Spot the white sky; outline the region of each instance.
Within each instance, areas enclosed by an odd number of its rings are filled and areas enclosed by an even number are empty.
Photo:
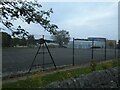
[[[91,0],[86,0],[83,2],[72,2],[74,1],[70,2],[48,2],[46,1],[46,2],[42,2],[43,9],[47,10],[51,8],[52,8],[54,13],[50,15],[52,16],[50,17],[51,23],[57,24],[59,28],[62,29],[69,31],[71,37],[80,38],[86,38],[90,36],[106,37],[108,39],[118,39],[118,2],[115,2],[117,0],[112,0],[113,2],[103,2],[106,0],[99,2],[96,2],[100,0],[92,0],[92,3]],[[39,35],[43,35],[43,34],[49,37],[50,35],[48,32],[44,31],[44,29],[39,25],[37,25],[33,24],[29,25],[20,21],[15,22],[21,24],[23,28],[24,28],[31,33],[29,34]],[[55,0],[51,0],[53,1]]]

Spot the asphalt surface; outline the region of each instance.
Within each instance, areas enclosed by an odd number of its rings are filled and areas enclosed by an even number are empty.
[[[2,70],[3,76],[6,75],[18,72],[21,72],[28,71],[35,55],[37,51],[38,48],[6,48],[2,50]],[[68,65],[73,63],[73,49],[71,48],[50,48],[50,51],[55,63],[57,66],[64,65]],[[75,49],[74,62],[76,64],[85,64],[90,62],[92,55],[92,50],[90,49]],[[94,49],[94,60],[99,61],[103,61],[104,59],[104,54],[105,56],[104,49]],[[47,67],[52,67],[54,66],[51,59],[49,53],[44,53],[44,63],[51,63],[53,64],[47,65],[45,65],[45,69]],[[107,59],[110,59],[115,58],[115,50],[113,49],[107,49],[106,53]],[[39,64],[43,64],[43,54],[41,53],[42,54],[38,54],[36,59],[34,63],[34,65]],[[45,52],[47,52],[47,49],[45,49]],[[117,55],[117,50],[116,52],[116,57]],[[42,50],[41,48],[40,53]],[[39,67],[42,68],[42,67],[43,66]],[[33,67],[32,69],[34,69]]]

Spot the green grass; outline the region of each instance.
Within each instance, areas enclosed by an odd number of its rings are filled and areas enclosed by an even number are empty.
[[[82,74],[86,74],[91,72],[89,68],[90,67],[83,67],[85,68],[80,68],[76,69],[63,71],[54,73],[55,74],[51,74],[49,75],[43,76],[42,81],[43,79],[43,86],[44,86],[54,81],[60,81],[73,77],[77,77],[81,75]]]
[[[2,89],[2,81],[0,79],[0,90]]]
[[[84,75],[92,72],[90,68],[91,68],[90,63],[89,65],[74,69],[62,71],[58,71],[56,72],[51,74],[41,75],[41,73],[33,74],[31,78],[30,77],[25,80],[19,80],[15,82],[9,83],[5,83],[3,84],[3,88],[28,88],[41,87],[45,86],[50,83],[56,81],[60,81],[73,77],[77,77],[83,74],[84,74]],[[96,70],[101,70],[110,68],[115,67],[119,65],[120,67],[120,63],[119,60],[112,59],[114,60],[108,60],[110,61],[100,63],[96,63],[95,71]]]

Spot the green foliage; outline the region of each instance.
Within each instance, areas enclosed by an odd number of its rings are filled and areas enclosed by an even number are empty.
[[[115,66],[120,66],[120,59],[116,59],[118,60],[115,59],[113,61],[112,59],[112,64],[113,68]]]
[[[17,46],[19,43],[19,38],[13,38],[11,44],[12,47]]]
[[[26,46],[27,41],[26,40],[24,37],[22,39],[18,38],[12,38],[11,46],[13,47],[18,45],[19,46]]]
[[[95,60],[91,60],[90,65],[90,67],[91,71],[95,71],[96,70],[97,62],[96,64]]]
[[[32,85],[32,88],[39,87],[40,84],[41,86],[41,79],[39,78],[35,78],[33,79],[29,78],[25,80],[19,80],[15,83],[9,83],[11,84],[7,83],[5,84],[7,85],[3,85],[3,89],[4,87],[7,88],[31,88]]]
[[[20,39],[19,45],[22,46],[26,46],[26,39],[23,37],[24,38]]]
[[[102,64],[102,68],[105,69],[107,69],[113,66],[109,63],[106,64]]]
[[[35,40],[34,35],[28,35],[27,39],[28,37],[27,42],[27,46],[31,47],[32,46],[36,44]]]
[[[62,31],[57,31],[55,35],[52,36],[52,39],[57,43],[58,43],[61,48],[63,45],[69,44],[68,43],[70,39],[70,37],[69,32],[68,32],[64,30],[60,30]]]
[[[118,42],[117,48],[120,49],[120,39]]]
[[[108,44],[110,48],[114,48],[115,47],[113,42],[111,40]]]
[[[4,32],[2,32],[2,47],[10,47],[11,45],[11,41],[12,39],[10,35]]]
[[[48,45],[49,48],[56,48],[58,46],[52,45]]]
[[[33,35],[28,35],[27,39],[23,37],[21,38],[12,38],[11,45],[12,47],[13,45],[13,47],[18,45],[19,46],[27,46],[31,47],[35,45],[36,44],[35,39]]]
[[[39,72],[39,74],[32,75],[34,76],[30,78],[28,78],[25,80],[19,80],[16,82],[3,84],[3,88],[31,88],[38,87],[42,87],[52,82],[57,81],[61,81],[72,77],[76,77],[81,75],[84,74],[90,73],[90,71],[89,67],[85,67],[76,69],[71,70],[61,71],[60,72],[58,71],[55,73],[42,76]]]
[[[30,1],[24,0],[26,1],[20,0],[15,1],[5,0],[1,0],[0,3],[0,7],[1,5],[0,9],[2,12],[1,18],[1,22],[0,23],[1,23],[5,26],[10,30],[13,32],[13,36],[18,35],[20,34],[24,36],[24,35],[28,35],[28,32],[19,25],[17,29],[15,27],[13,30],[13,21],[20,19],[24,22],[27,22],[28,24],[33,23],[39,24],[46,30],[52,34],[55,34],[56,32],[56,28],[57,30],[58,26],[54,24],[51,24],[49,18],[50,18],[50,14],[53,13],[52,9],[50,9],[47,11],[42,10],[42,5],[40,4],[36,1]]]
[[[43,75],[42,76],[41,72],[37,73],[38,74],[33,74],[32,77],[30,77],[25,80],[19,80],[15,82],[9,83],[7,83],[3,84],[3,88],[31,88],[40,87],[47,86],[45,85],[52,83],[50,82],[58,81],[62,81],[67,79],[70,78],[74,77],[78,77],[82,75],[87,75],[85,74],[91,73],[91,70],[90,66],[83,66],[85,67],[81,67],[68,70],[58,71],[57,71],[54,73]],[[113,67],[112,65],[112,61],[107,61],[109,62],[98,63],[95,68],[97,69],[91,69],[94,70],[100,70],[107,69]],[[116,64],[114,64],[114,67],[119,66]],[[95,60],[91,61],[93,63],[96,61],[93,61]],[[115,61],[114,63],[116,63]]]
[[[89,73],[90,71],[88,67],[84,67],[86,68],[81,68],[70,70],[63,71],[54,73],[55,74],[50,74],[46,76],[43,76],[42,80],[43,80],[44,85],[42,86],[44,86],[54,81],[62,81],[69,78],[74,77],[80,76],[80,75]]]
[[[24,38],[24,36],[28,36],[29,33],[26,31],[24,30],[26,29],[22,29],[21,26],[18,26],[17,31],[13,31],[12,34],[12,36],[17,37],[15,36],[22,38]]]

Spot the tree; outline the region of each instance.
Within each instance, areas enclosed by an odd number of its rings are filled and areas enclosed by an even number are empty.
[[[10,35],[4,32],[2,32],[2,47],[10,47],[11,45],[11,41],[12,39]]]
[[[23,38],[19,40],[19,45],[22,46],[26,46],[27,41],[26,40],[24,37]]]
[[[70,39],[70,37],[69,32],[68,32],[64,30],[60,30],[62,31],[57,31],[57,33],[56,34],[52,36],[52,38],[55,42],[59,44],[60,48],[61,47],[64,45],[68,44],[68,43]]]
[[[10,3],[10,0],[0,0],[0,9],[2,12],[0,19],[1,19],[0,23],[1,23],[5,26],[10,30],[12,31],[12,35],[15,36],[15,35],[19,35],[21,34],[23,36],[28,35],[28,32],[19,25],[18,24],[18,28],[13,28],[14,24],[13,26],[13,21],[20,19],[24,22],[27,22],[28,24],[33,23],[40,24],[43,28],[49,32],[51,33],[49,34],[55,34],[57,30],[55,30],[59,27],[57,25],[53,24],[51,24],[49,18],[51,13],[53,13],[52,9],[50,9],[47,11],[42,10],[42,6],[40,3],[39,5],[37,1],[29,1],[25,0],[25,1],[20,0],[16,1],[11,1]]]
[[[17,46],[26,46],[27,44],[27,40],[23,37],[21,38],[12,38],[11,45],[12,47]]]
[[[18,38],[12,38],[11,45],[13,47],[19,45],[20,39]]]
[[[118,40],[118,43],[117,48],[120,49],[120,40]]]
[[[110,48],[114,48],[114,44],[111,40],[108,44]]]
[[[35,40],[34,35],[29,35],[27,40],[27,44],[28,46],[35,45],[36,44]]]

